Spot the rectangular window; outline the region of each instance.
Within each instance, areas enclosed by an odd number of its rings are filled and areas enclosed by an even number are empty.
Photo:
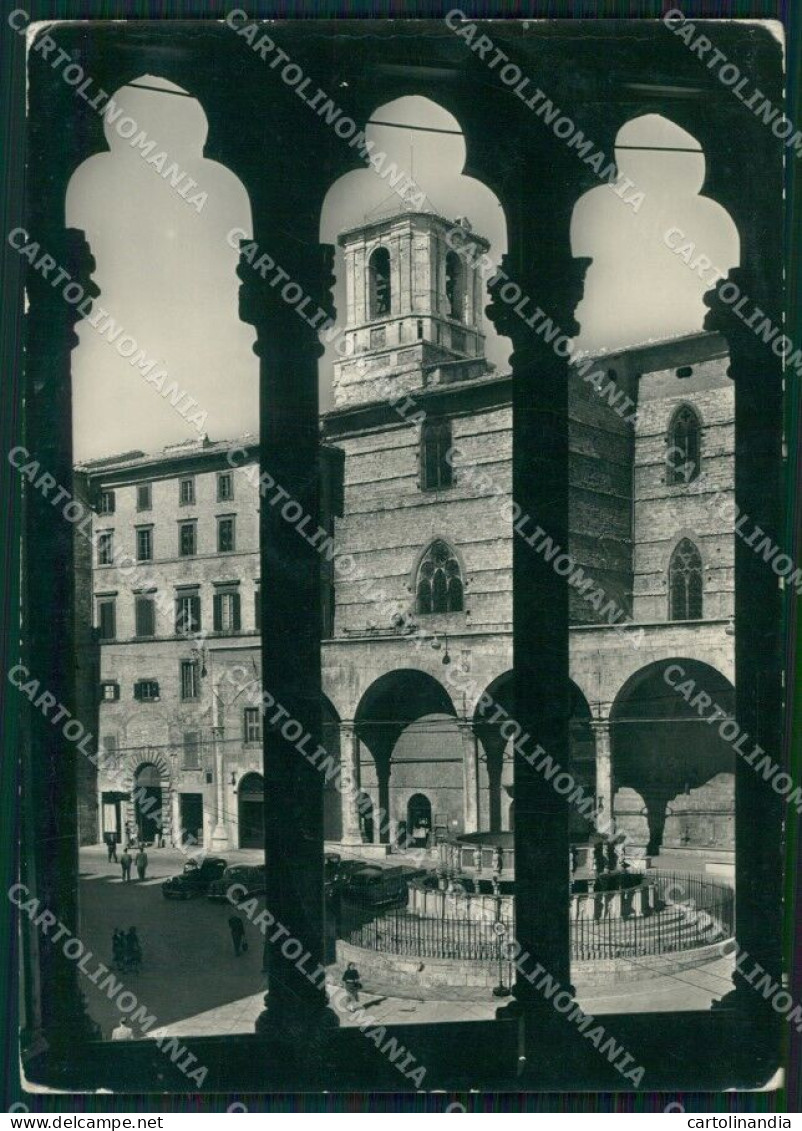
[[[238,592],[222,592],[214,594],[214,620],[213,627],[215,632],[224,632],[235,633],[240,631],[240,596]]]
[[[179,525],[179,555],[183,557],[191,556],[195,556],[196,552],[196,522],[186,522]]]
[[[114,558],[114,531],[103,531],[99,533],[97,545],[98,549],[98,565],[112,565]]]
[[[227,501],[233,499],[233,477],[231,472],[220,472],[217,477],[217,501]]]
[[[176,600],[176,634],[181,635],[197,634],[201,628],[201,605],[200,596],[196,594],[178,596]]]
[[[153,597],[137,596],[135,600],[135,637],[150,637],[155,635],[155,603]]]
[[[140,701],[153,701],[159,699],[159,684],[156,680],[143,679],[135,682],[134,687],[134,698]]]
[[[200,734],[196,731],[192,731],[183,733],[183,770],[197,770],[201,768]]]
[[[116,734],[104,736],[101,740],[101,755],[102,759],[101,768],[108,771],[116,768],[118,761],[118,738]]]
[[[112,490],[102,490],[100,493],[98,507],[98,513],[103,514],[111,514],[115,513],[115,492]]]
[[[98,640],[103,641],[115,640],[116,635],[116,600],[113,598],[107,598],[97,601],[98,621]]]
[[[183,506],[195,504],[195,482],[194,477],[186,477],[179,479],[179,504]]]
[[[114,701],[119,700],[120,694],[119,684],[115,681],[103,681],[100,685],[100,698],[104,701]]]
[[[449,460],[452,444],[452,432],[450,419],[439,421],[430,421],[424,424],[421,436],[421,486],[423,490],[438,490],[451,487],[453,483],[452,467]]]
[[[259,708],[251,707],[244,708],[244,740],[245,744],[255,744],[261,742],[261,718]]]
[[[256,587],[254,598],[255,618],[255,628],[257,631],[261,631],[261,591],[260,587]]]
[[[151,561],[153,557],[152,527],[136,527],[136,557],[137,561]]]
[[[235,550],[235,521],[233,517],[218,518],[218,552],[231,552]]]
[[[152,509],[152,492],[150,483],[146,483],[137,485],[137,511],[148,511]]]
[[[193,700],[199,698],[199,678],[198,663],[194,660],[182,660],[180,666],[180,673],[181,695],[182,700]]]

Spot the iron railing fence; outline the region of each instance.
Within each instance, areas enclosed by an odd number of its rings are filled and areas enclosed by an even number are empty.
[[[734,929],[734,891],[727,885],[704,876],[669,872],[649,872],[645,878],[656,886],[657,904],[652,915],[621,917],[606,915],[606,897],[599,898],[596,918],[576,918],[571,921],[571,959],[581,961],[626,957],[646,957],[693,949],[731,937]],[[515,939],[514,919],[500,915],[496,923],[463,918],[419,916],[400,906],[381,906],[345,896],[339,904],[338,937],[358,947],[403,956],[496,962],[509,956],[508,944]]]

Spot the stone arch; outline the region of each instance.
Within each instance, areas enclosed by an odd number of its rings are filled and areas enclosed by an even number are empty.
[[[363,763],[362,788],[371,798],[381,843],[393,841],[391,824],[406,818],[406,798],[412,793],[421,791],[425,783],[436,789],[438,766],[453,777],[453,765],[458,759],[460,790],[462,781],[462,746],[455,720],[456,711],[448,693],[441,683],[432,676],[418,669],[396,669],[377,678],[364,693],[355,712],[354,727],[361,742],[372,756]],[[444,801],[452,801],[453,783],[440,786]],[[394,755],[397,772],[391,788]],[[395,754],[400,745],[401,756]]]
[[[360,159],[358,146],[353,148],[352,168],[331,183],[321,208],[320,241],[335,246],[340,232],[404,210],[440,213],[449,217],[468,216],[476,229],[490,241],[489,258],[498,265],[507,250],[507,221],[500,204],[501,179],[492,185],[487,161],[482,169],[469,159],[467,136],[459,119],[465,108],[447,106],[447,101],[416,91],[414,82],[407,91],[388,101],[385,95],[360,103],[360,114],[364,114],[366,142],[370,145],[371,168]],[[509,344],[492,325],[483,325],[488,360],[506,367]],[[476,282],[477,294],[468,286],[465,305],[475,309],[480,320],[488,295],[486,284],[492,273],[492,267]],[[342,257],[338,250],[335,256],[335,305],[340,312],[349,308]],[[445,273],[446,254],[444,250],[433,265],[438,275],[434,285],[443,314],[446,306]],[[338,355],[334,344],[329,342],[320,364],[324,403],[332,363]],[[415,126],[415,133],[381,125],[382,120]],[[397,273],[396,264],[391,265],[394,310]]]
[[[613,778],[616,786],[614,809],[617,827],[629,834],[631,842],[649,854],[665,853],[732,860],[734,853],[734,792],[735,754],[731,746],[707,720],[717,707],[723,712],[722,719],[734,713],[734,687],[719,670],[705,663],[685,657],[650,663],[633,674],[620,689],[611,707],[610,718]]]
[[[264,779],[262,774],[256,771],[250,771],[242,776],[237,785],[237,812],[238,848],[262,848],[264,844]]]
[[[206,412],[214,410],[216,425],[227,435],[240,435],[251,429],[258,410],[258,369],[253,353],[254,330],[239,318],[237,267],[241,240],[246,243],[252,230],[251,205],[246,189],[232,170],[205,155],[209,122],[201,102],[184,87],[155,73],[144,73],[123,82],[100,113],[105,146],[76,167],[67,186],[65,205],[67,223],[84,230],[97,263],[95,274],[109,316],[92,323],[97,332],[79,331],[80,343],[74,354],[76,435],[83,451],[96,442],[106,445],[97,454],[126,449],[126,422],[134,417],[153,421],[163,438],[181,440],[204,435]],[[108,425],[101,440],[81,432],[81,421],[91,411],[107,410]],[[228,365],[244,376],[236,397],[220,398],[218,374]],[[163,363],[175,352],[173,326],[183,326],[181,379]],[[162,391],[171,386],[173,399]]]
[[[666,116],[651,112],[630,116],[617,130],[614,153],[621,189],[601,185],[585,193],[575,205],[571,223],[571,239],[574,255],[592,258],[586,276],[584,297],[575,310],[582,329],[580,344],[592,352],[605,348],[614,348],[650,338],[666,338],[701,330],[707,311],[701,297],[740,260],[740,236],[728,211],[716,200],[703,194],[708,169],[704,149],[692,132]],[[649,278],[649,296],[643,301],[643,276]],[[650,146],[650,152],[639,152],[636,146]],[[666,234],[673,228],[676,234],[666,240]],[[607,327],[615,326],[615,338]],[[709,265],[703,269],[702,255]],[[665,150],[658,158],[655,150]]]

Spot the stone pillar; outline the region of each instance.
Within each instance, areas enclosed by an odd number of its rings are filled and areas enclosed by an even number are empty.
[[[464,723],[460,725],[463,754],[463,792],[464,832],[479,832],[478,761],[478,740],[471,723]]]
[[[253,240],[286,272],[290,280],[280,289],[254,267],[245,238],[239,266],[241,318],[256,327],[261,384],[261,473],[277,487],[266,496],[269,503],[277,495],[280,504],[260,507],[260,540],[263,547],[262,592],[282,593],[281,600],[262,600],[262,685],[283,712],[264,727],[265,847],[268,862],[266,905],[286,933],[267,937],[265,959],[268,978],[267,1010],[256,1020],[256,1032],[309,1059],[310,1069],[320,1069],[326,1058],[327,1032],[339,1022],[328,1007],[322,970],[325,956],[323,837],[324,777],[315,762],[298,754],[299,737],[310,752],[322,747],[321,675],[320,550],[296,528],[299,516],[311,532],[320,527],[318,360],[323,351],[313,324],[294,313],[287,296],[299,291],[309,298],[310,308],[335,317],[331,304],[333,248],[320,245],[318,223],[326,185],[300,177],[288,151],[270,179],[253,174],[248,183],[254,218]],[[295,137],[310,130],[308,109],[283,102],[277,126]],[[307,956],[302,970],[294,948],[299,942]],[[318,139],[323,148],[337,138]]]
[[[592,721],[591,726],[594,734],[596,754],[596,782],[595,793],[601,828],[607,830],[607,822],[613,823],[614,781],[612,763],[610,727],[609,718]],[[614,831],[611,823],[609,831]]]
[[[511,123],[507,134],[523,184],[530,178],[539,182],[537,201],[518,216],[510,216],[507,253],[499,264],[509,280],[492,289],[488,314],[498,332],[513,340],[513,446],[512,495],[526,521],[517,520],[513,544],[513,628],[514,716],[527,739],[514,754],[516,905],[516,939],[566,991],[572,995],[570,949],[569,806],[565,795],[557,792],[528,756],[539,748],[564,767],[570,766],[569,594],[567,581],[538,550],[546,537],[567,551],[569,546],[568,342],[580,331],[573,312],[582,295],[589,260],[572,255],[570,228],[575,201],[593,185],[590,171],[545,131],[517,130]],[[563,1039],[556,1034],[564,1022],[533,982],[517,972],[513,1001],[498,1012],[528,1019],[524,1024],[526,1046]],[[549,342],[537,329],[546,317],[556,329]],[[499,166],[511,158],[500,138]],[[532,1066],[543,1055],[532,1052]]]
[[[358,804],[360,773],[359,769],[360,749],[360,739],[353,726],[341,724],[340,731],[341,798],[342,812],[342,844],[357,845],[362,843]]]

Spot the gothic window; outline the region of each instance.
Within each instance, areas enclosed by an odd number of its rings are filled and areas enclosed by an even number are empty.
[[[419,614],[458,612],[463,610],[463,585],[459,564],[451,548],[442,540],[435,540],[428,548],[421,561],[418,571],[416,591],[417,597],[417,610]]]
[[[689,539],[683,538],[677,546],[672,555],[669,567],[669,620],[680,621],[702,619],[702,563],[700,554],[696,546]]]
[[[438,420],[425,423],[422,430],[421,441],[421,486],[423,490],[437,490],[451,487],[453,482],[452,466],[448,458],[452,444],[451,420]]]
[[[688,406],[682,406],[674,415],[668,434],[667,463],[667,482],[672,485],[690,482],[697,478],[700,472],[700,443],[701,427],[699,419],[694,410]]]
[[[369,301],[370,305],[369,318],[377,318],[390,314],[391,302],[390,257],[387,248],[380,247],[375,250],[369,261]]]
[[[448,305],[448,312],[453,319],[464,321],[465,309],[465,272],[463,262],[457,252],[451,251],[446,256],[445,288]]]

